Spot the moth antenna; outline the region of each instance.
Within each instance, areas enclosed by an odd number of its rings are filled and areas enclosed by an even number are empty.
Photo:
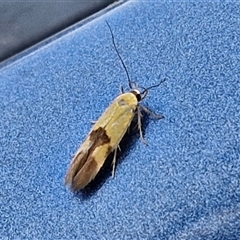
[[[113,44],[115,50],[118,56],[125,71],[128,79],[128,82],[130,89],[133,89],[132,83],[128,72],[125,64],[124,63],[124,62],[121,56],[120,55],[120,54],[116,46],[115,40],[114,37],[113,32],[108,22],[106,20],[106,23],[110,31]]]
[[[142,99],[144,99],[148,93],[149,90],[153,88],[155,88],[159,86],[168,79],[164,78],[161,82],[157,84],[144,89],[144,91],[140,93],[142,97]]]

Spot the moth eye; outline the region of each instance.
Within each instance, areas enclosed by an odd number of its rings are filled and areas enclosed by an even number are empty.
[[[142,98],[141,94],[137,94],[136,97],[139,103],[142,99]]]
[[[119,106],[126,105],[126,103],[124,99],[122,99],[118,101],[118,104]]]

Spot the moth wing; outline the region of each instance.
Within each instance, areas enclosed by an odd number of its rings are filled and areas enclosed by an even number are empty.
[[[113,150],[117,148],[119,144],[126,132],[130,125],[135,114],[136,105],[135,104],[131,105],[129,104],[125,104],[127,105],[118,106],[118,111],[116,111],[114,117],[110,120],[105,128],[109,136],[111,136],[111,140],[110,144]]]
[[[99,128],[100,127],[104,128],[105,129],[108,124],[114,117],[118,111],[119,110],[116,103],[117,97],[108,107],[102,114],[93,126],[92,129],[93,130],[95,130]]]
[[[103,165],[107,157],[111,151],[111,148],[109,148],[108,144],[104,144],[99,147],[95,148],[93,152],[88,156],[87,160],[83,166],[77,173],[72,180],[71,184],[71,188],[74,190],[82,189],[90,182],[94,179],[99,171]]]
[[[91,148],[94,143],[93,141],[90,141],[89,136],[88,134],[88,136],[86,139],[74,155],[65,177],[65,184],[70,184],[71,186],[74,177],[77,173],[83,166],[86,162],[88,157],[88,152]]]
[[[74,177],[71,182],[72,188],[74,190],[81,189],[85,187],[90,181],[94,179],[104,163],[109,154],[118,146],[123,136],[126,132],[131,122],[134,115],[128,108],[123,111],[118,111],[114,118],[106,125],[105,129],[99,128],[97,129],[102,129],[101,137],[96,139],[92,148],[93,149],[88,155],[87,159],[85,161],[85,156],[80,155],[77,157],[84,157],[84,161],[83,159],[79,160],[85,162],[83,166],[79,169]],[[104,143],[102,139],[109,137],[109,141]],[[104,138],[104,136],[107,132],[107,134]],[[91,134],[95,131],[93,130]]]
[[[137,101],[134,95],[130,93],[126,93],[121,95],[115,99],[93,126],[90,133],[77,152],[74,157],[67,173],[65,180],[65,184],[70,184],[73,190],[83,189],[97,174],[104,163],[109,154],[118,146],[123,136],[126,132],[134,116],[137,105]]]
[[[85,172],[85,171],[81,171],[82,168],[87,161],[89,157],[90,150],[92,146],[97,145],[97,142],[98,138],[96,135],[91,133],[95,133],[97,129],[102,128],[104,129],[108,123],[109,120],[111,120],[117,110],[113,100],[113,102],[104,112],[101,116],[96,122],[93,126],[90,132],[87,136],[87,137],[77,151],[74,156],[68,169],[67,173],[65,177],[65,184],[67,184],[72,185],[74,177],[78,178],[79,174],[77,173]],[[87,171],[90,170],[90,164],[87,164],[83,170],[85,169]]]

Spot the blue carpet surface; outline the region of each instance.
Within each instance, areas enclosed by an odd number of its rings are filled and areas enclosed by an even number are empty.
[[[240,233],[240,147],[239,143],[240,109],[239,105],[240,85],[239,59],[240,53],[240,4],[232,2],[218,3],[193,3],[130,1],[82,25],[75,26],[49,43],[38,47],[11,63],[2,65],[0,72],[0,239],[239,239]],[[119,51],[125,62],[132,80],[145,87],[152,86],[167,77],[166,82],[159,87],[151,90],[142,104],[166,117],[162,120],[157,121],[144,116],[144,136],[149,146],[144,145],[139,139],[139,134],[133,131],[124,141],[124,145],[119,157],[115,178],[110,178],[111,168],[107,166],[85,191],[73,194],[63,184],[66,171],[72,156],[91,127],[91,121],[96,120],[113,99],[119,94],[119,87],[123,86],[127,90],[127,78],[114,49],[105,20],[111,25]]]

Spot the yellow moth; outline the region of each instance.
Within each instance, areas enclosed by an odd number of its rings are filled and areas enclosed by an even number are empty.
[[[125,65],[118,51],[117,50],[112,31],[108,23],[107,24],[110,30],[114,47],[127,74],[130,90],[129,92],[123,93],[123,88],[121,94],[113,100],[113,101],[101,116],[95,123],[84,141],[75,154],[70,165],[65,178],[65,184],[69,184],[73,191],[83,189],[86,185],[93,180],[103,165],[106,159],[112,151],[114,152],[113,161],[113,168],[112,175],[114,175],[117,151],[119,147],[119,144],[130,125],[135,115],[137,114],[138,120],[138,127],[140,134],[140,138],[144,143],[141,127],[141,110],[143,110],[157,118],[163,118],[163,115],[157,115],[153,113],[145,107],[139,104],[140,101],[146,97],[149,89],[159,86],[163,81],[156,85],[145,89],[141,92],[138,90],[135,83],[131,82]]]

